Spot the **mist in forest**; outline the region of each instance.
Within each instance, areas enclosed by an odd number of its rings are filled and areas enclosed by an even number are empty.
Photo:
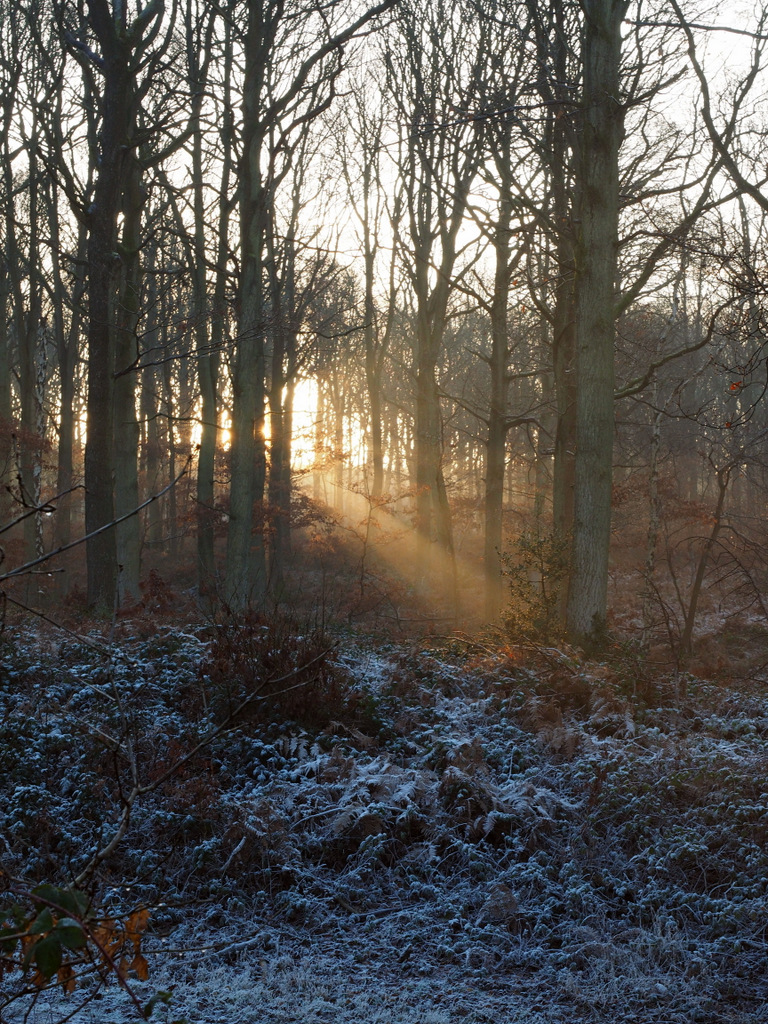
[[[3,63],[0,405],[4,532],[3,584],[12,600],[37,610],[72,607],[102,616],[139,606],[158,579],[207,611],[243,612],[316,603],[335,565],[350,621],[377,614],[475,627],[486,624],[591,645],[621,624],[678,665],[692,657],[700,616],[764,614],[764,190],[759,174],[765,42],[758,21],[734,29],[729,9],[711,17],[670,2],[649,13],[617,0],[577,5],[439,0],[423,5],[234,4],[230,13],[194,0],[170,11],[95,0],[79,13],[69,5],[9,5],[2,22]]]

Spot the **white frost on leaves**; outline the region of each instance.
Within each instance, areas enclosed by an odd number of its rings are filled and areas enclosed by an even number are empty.
[[[631,711],[628,699],[596,700],[578,713],[563,700],[562,727],[579,745],[548,746],[515,704],[494,692],[506,688],[528,701],[548,680],[485,680],[432,656],[411,676],[406,654],[358,651],[350,649],[338,659],[390,716],[385,740],[338,722],[318,738],[294,727],[242,736],[250,756],[228,766],[225,744],[215,755],[226,784],[212,792],[225,820],[188,843],[197,858],[169,903],[179,908],[166,934],[147,935],[150,981],[135,988],[145,1002],[157,989],[175,989],[170,1008],[158,1008],[152,1018],[164,1024],[183,1018],[191,1024],[576,1024],[586,1021],[619,1024],[755,1024],[768,1021],[763,848],[753,840],[768,819],[768,793],[760,785],[768,758],[763,693],[731,699],[714,689],[697,713],[695,730],[674,705]],[[140,675],[139,725],[154,737],[174,736],[185,723],[178,709],[165,707],[158,719],[151,701],[179,674],[175,653],[135,651],[120,662],[117,678],[131,701]],[[193,805],[173,814],[161,804],[138,811],[132,840],[141,854],[135,876],[177,880],[181,870],[172,864],[152,867],[157,832],[197,827]],[[82,785],[75,761],[57,789],[6,779],[2,796],[32,814],[41,801],[58,817],[59,835],[83,846],[83,823],[66,821],[68,786]],[[100,672],[74,657],[57,682],[74,715],[92,714]],[[0,1011],[2,1024],[54,1024],[78,1004],[53,992]],[[73,1024],[126,1024],[135,1017],[125,995],[112,986],[71,1019]],[[30,764],[64,756],[59,747],[72,731],[71,722],[54,717],[22,743]],[[185,672],[198,656],[200,641],[183,637]],[[726,985],[746,964],[751,972],[733,995]],[[730,1006],[750,986],[754,1009]],[[728,787],[736,777],[746,780],[741,790]],[[20,698],[9,688],[8,707]]]

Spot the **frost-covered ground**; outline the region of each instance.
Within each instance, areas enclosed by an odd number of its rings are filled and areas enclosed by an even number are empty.
[[[4,655],[0,723],[0,864],[11,875],[58,881],[75,874],[107,838],[120,812],[131,757],[143,781],[160,780],[136,805],[121,848],[98,870],[98,897],[106,912],[117,914],[144,902],[153,908],[144,950],[152,969],[148,982],[131,982],[143,1001],[158,989],[174,989],[169,1007],[158,1007],[152,1019],[220,1024],[446,1024],[450,1022],[717,1024],[768,1021],[766,929],[768,865],[768,711],[763,684],[719,685],[690,678],[685,695],[669,682],[636,679],[631,658],[589,666],[555,651],[493,650],[469,643],[428,650],[345,640],[336,646],[263,623],[211,637],[169,630],[104,655],[84,645],[20,636]],[[88,993],[85,981],[73,995],[16,1000],[3,1008],[1,1020],[59,1021]],[[125,996],[112,985],[70,1019],[108,1023],[136,1019]],[[267,680],[283,679],[284,694],[246,706],[211,743],[190,756],[197,743]],[[165,780],[168,768],[186,758],[177,773]]]

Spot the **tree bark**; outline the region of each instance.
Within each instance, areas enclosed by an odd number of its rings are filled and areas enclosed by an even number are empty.
[[[627,0],[584,0],[584,77],[582,101],[582,141],[578,159],[579,187],[579,230],[576,245],[576,297],[577,368],[576,445],[572,565],[567,614],[568,632],[574,639],[599,638],[606,628],[614,423],[614,351],[618,245],[619,183],[618,160],[623,134],[623,109],[619,101],[619,70],[621,51],[621,24],[628,5]]]
[[[55,525],[54,547],[63,547],[71,541],[72,495],[70,491],[74,482],[74,449],[76,366],[79,336],[82,323],[81,304],[85,294],[84,264],[86,236],[82,227],[78,234],[78,254],[81,258],[76,263],[69,325],[65,326],[63,314],[64,289],[57,260],[54,271],[54,325],[60,380],[57,471],[56,491],[60,496],[57,506]],[[59,252],[58,229],[51,220],[54,252]],[[58,590],[65,589],[62,583]]]
[[[678,656],[679,667],[684,667],[688,662],[692,653],[694,625],[706,572],[714,549],[723,527],[723,515],[726,497],[733,469],[732,464],[716,471],[718,495],[710,533],[706,539],[697,564],[697,568],[686,611],[683,630],[680,640]]]
[[[240,172],[240,270],[238,286],[239,315],[237,348],[233,371],[233,403],[230,458],[230,516],[227,551],[226,592],[228,606],[235,611],[263,602],[267,583],[263,530],[259,524],[252,543],[255,502],[263,507],[266,468],[264,431],[266,398],[265,363],[264,262],[270,211],[276,186],[287,171],[289,162],[280,163],[281,154],[290,156],[295,136],[330,104],[342,65],[341,55],[344,45],[372,19],[389,8],[395,0],[385,0],[377,6],[363,11],[357,19],[335,34],[329,31],[323,12],[310,8],[303,13],[309,17],[319,12],[315,45],[277,85],[273,75],[280,32],[285,30],[287,18],[282,3],[271,5],[261,0],[250,0],[244,46],[243,111]],[[296,43],[302,28],[300,20],[291,27],[292,41]]]
[[[113,315],[115,338],[114,423],[115,516],[122,516],[137,508],[140,502],[138,479],[139,426],[136,408],[136,368],[139,358],[137,330],[140,309],[141,271],[139,252],[141,240],[141,221],[145,198],[142,190],[141,169],[136,158],[132,154],[128,156],[122,206],[123,218],[121,238],[122,271],[117,305]],[[139,516],[132,516],[116,527],[116,551],[118,566],[118,601],[140,599],[141,536],[141,521]]]
[[[160,428],[160,375],[157,367],[151,362],[141,370],[140,410],[144,437],[142,452],[144,491],[147,496],[158,493],[163,486],[162,473],[162,432]],[[155,271],[156,252],[154,246],[147,251],[148,314],[144,337],[149,351],[158,351],[161,342],[159,320],[165,320],[168,311],[164,299],[157,295]],[[163,544],[163,509],[166,502],[164,498],[150,504],[146,511],[145,526],[145,545],[151,549],[159,549]]]
[[[507,316],[510,287],[511,228],[513,209],[511,182],[507,181],[506,188],[502,187],[499,204],[499,214],[494,236],[495,262],[494,286],[491,307],[490,400],[485,469],[485,523],[484,538],[485,610],[487,620],[495,619],[501,612],[503,593],[502,564],[503,530],[503,507],[507,425],[509,339]]]
[[[248,8],[248,26],[245,44],[245,72],[242,101],[243,114],[242,151],[240,170],[240,277],[238,291],[239,310],[236,352],[232,378],[233,386],[230,459],[230,499],[226,565],[226,602],[233,611],[241,611],[250,604],[260,604],[266,590],[266,565],[262,530],[252,539],[254,523],[254,502],[263,503],[265,468],[264,434],[265,402],[264,302],[263,261],[269,197],[263,180],[262,155],[264,132],[261,123],[266,54],[270,51],[271,40],[266,37],[260,2],[256,0]]]
[[[40,243],[39,169],[36,160],[30,155],[28,190],[29,201],[28,224],[29,239],[28,258],[24,267],[18,245],[15,229],[9,232],[9,251],[12,255],[14,298],[14,319],[17,347],[18,388],[20,404],[20,429],[16,435],[18,496],[25,509],[39,504],[39,470],[42,454],[42,439],[37,436],[38,410],[38,363],[41,356],[40,349],[44,342],[44,326],[42,316],[42,284],[36,258]],[[37,516],[28,516],[24,521],[25,560],[29,561],[38,556],[38,527]],[[31,154],[36,150],[36,141],[30,144]]]
[[[215,21],[210,22],[206,31],[206,53],[201,59],[195,39],[195,13],[190,3],[186,12],[190,84],[193,93],[190,123],[192,138],[192,176],[194,220],[194,267],[193,271],[195,338],[197,353],[197,378],[200,395],[200,441],[197,465],[196,494],[198,592],[211,597],[215,593],[216,569],[214,545],[215,531],[215,461],[218,431],[218,381],[220,350],[223,344],[230,205],[228,200],[233,156],[233,115],[231,103],[232,27],[229,19],[222,19],[224,80],[219,134],[223,150],[219,190],[221,195],[216,236],[216,268],[212,309],[209,301],[206,267],[206,234],[204,188],[202,107],[207,80],[207,67]],[[214,19],[216,15],[212,11],[207,17]]]
[[[87,250],[88,276],[88,328],[87,332],[88,386],[85,462],[85,513],[88,604],[110,611],[114,608],[116,588],[117,548],[115,530],[105,530],[92,535],[114,519],[114,380],[114,333],[112,327],[113,295],[120,259],[117,249],[118,222],[130,143],[133,108],[133,72],[130,66],[131,48],[127,39],[124,12],[111,11],[106,0],[88,0],[90,19],[102,49],[101,68],[103,77],[98,162],[92,201],[86,215],[89,234]]]

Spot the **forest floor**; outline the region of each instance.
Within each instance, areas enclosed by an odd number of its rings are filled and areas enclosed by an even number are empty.
[[[278,617],[183,628],[146,615],[108,641],[98,629],[78,638],[27,625],[5,628],[0,667],[0,864],[15,879],[63,884],[113,835],[134,773],[148,789],[135,802],[123,842],[98,868],[94,890],[101,913],[118,917],[143,904],[151,912],[142,947],[150,977],[128,980],[141,1002],[160,990],[173,993],[151,1019],[202,1024],[582,1024],[755,1024],[768,1021],[768,682],[759,672],[746,679],[655,676],[630,643],[615,643],[604,661],[587,661],[568,649],[456,637],[386,642],[350,632],[305,631]],[[55,988],[27,995],[19,971],[0,981],[0,1022],[113,1024],[140,1018],[124,991],[84,970],[70,996]]]

